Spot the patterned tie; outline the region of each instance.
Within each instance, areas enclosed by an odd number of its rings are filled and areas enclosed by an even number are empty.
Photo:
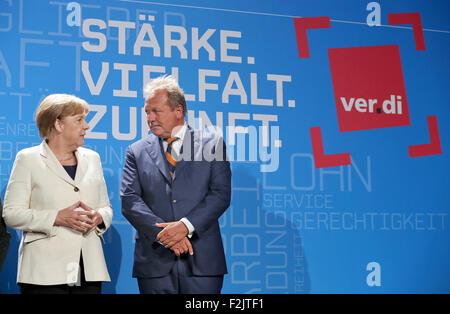
[[[172,137],[165,139],[166,140],[168,144],[166,152],[166,158],[168,162],[168,165],[171,178],[173,178],[175,170],[176,164],[177,163],[173,153],[172,154],[173,146],[172,148],[172,143],[179,139],[178,137]]]

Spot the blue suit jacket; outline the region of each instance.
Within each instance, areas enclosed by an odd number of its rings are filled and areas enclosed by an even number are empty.
[[[187,265],[194,275],[203,276],[221,275],[227,273],[225,258],[219,226],[218,219],[229,206],[231,197],[231,172],[229,163],[226,159],[223,139],[216,134],[201,132],[188,127],[182,146],[182,160],[178,161],[173,180],[170,177],[166,161],[159,138],[152,134],[130,146],[127,150],[121,187],[122,212],[137,231],[134,258],[133,277],[157,277],[167,275],[170,271],[177,258],[173,251],[156,242],[156,236],[162,229],[155,226],[155,223],[177,221],[185,216],[195,228],[194,236],[190,239],[195,255],[186,257]]]

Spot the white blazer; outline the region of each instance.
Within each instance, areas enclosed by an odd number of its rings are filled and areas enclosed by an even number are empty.
[[[12,228],[24,230],[19,249],[17,282],[42,285],[72,284],[77,282],[80,254],[82,252],[85,277],[87,281],[110,281],[100,238],[102,234],[111,225],[113,213],[108,196],[99,155],[94,151],[80,147],[75,153],[78,163],[74,180],[69,176],[44,140],[40,145],[18,151],[13,167],[5,195],[3,217],[7,225]],[[70,228],[59,226],[53,226],[58,211],[78,202],[82,201],[89,206],[99,212],[103,219],[106,229],[98,229],[85,235]]]

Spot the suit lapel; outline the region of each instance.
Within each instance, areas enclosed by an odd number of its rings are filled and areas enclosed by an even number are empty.
[[[166,162],[165,156],[163,155],[162,150],[159,139],[158,137],[152,134],[147,137],[147,143],[150,145],[146,146],[146,150],[149,155],[150,156],[161,173],[168,182],[172,181],[170,177],[170,176]]]
[[[74,181],[68,174],[62,166],[44,140],[41,144],[40,147],[40,154],[46,165],[49,169],[50,171],[63,180],[72,185],[75,186],[75,182]]]
[[[194,157],[200,146],[200,139],[195,134],[194,130],[188,125],[183,141],[182,147],[181,147],[179,159],[177,162],[173,180],[175,180],[185,168],[189,166],[189,161],[194,161]]]
[[[75,178],[74,180],[75,184],[79,186],[83,178],[86,173],[88,164],[88,161],[86,157],[83,153],[78,150],[74,152],[77,159],[77,166]]]

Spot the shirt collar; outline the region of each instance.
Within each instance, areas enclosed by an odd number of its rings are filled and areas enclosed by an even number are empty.
[[[172,134],[172,137],[177,137],[182,140],[183,140],[187,129],[187,125],[184,121],[184,123],[181,129],[180,129],[174,134]]]

